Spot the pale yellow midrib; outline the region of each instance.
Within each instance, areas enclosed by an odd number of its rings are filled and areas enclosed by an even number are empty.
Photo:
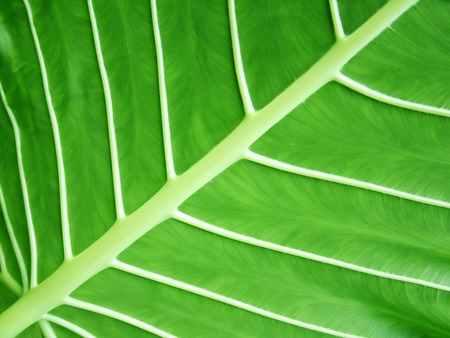
[[[63,303],[65,298],[75,289],[101,270],[109,266],[116,256],[144,234],[165,219],[169,218],[179,205],[208,182],[242,157],[249,146],[293,109],[335,76],[342,66],[418,0],[392,0],[379,11],[354,33],[336,43],[315,65],[260,111],[246,117],[240,125],[225,139],[185,173],[168,182],[162,189],[133,214],[116,222],[103,236],[83,252],[77,256],[64,262],[49,278],[29,292],[0,316],[0,337],[13,337],[55,307]]]

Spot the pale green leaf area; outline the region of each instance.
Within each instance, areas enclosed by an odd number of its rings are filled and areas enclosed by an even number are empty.
[[[3,0],[0,9],[0,337],[358,337],[450,337],[450,0],[263,0],[190,0],[84,1]]]

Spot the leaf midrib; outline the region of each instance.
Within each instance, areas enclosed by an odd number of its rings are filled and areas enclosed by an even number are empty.
[[[0,315],[0,325],[4,336],[15,336],[49,311],[62,303],[69,294],[88,279],[111,264],[114,258],[140,237],[164,220],[170,217],[179,205],[207,183],[235,162],[243,158],[248,147],[269,129],[321,87],[333,79],[342,67],[358,52],[370,42],[418,0],[392,0],[379,11],[356,31],[344,39],[338,40],[326,54],[305,73],[265,107],[252,115],[247,115],[240,125],[221,142],[198,162],[183,174],[168,181],[150,200],[128,217],[120,219],[98,240],[76,257],[67,260],[48,278],[38,286],[32,289],[10,308]]]

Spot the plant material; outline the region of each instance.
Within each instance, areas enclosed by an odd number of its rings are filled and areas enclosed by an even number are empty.
[[[233,337],[374,336],[385,337],[450,335],[450,85],[450,2],[446,0],[333,0],[145,1],[75,1],[9,0],[0,5],[0,199],[1,205],[0,230],[0,336],[96,337],[183,336]]]

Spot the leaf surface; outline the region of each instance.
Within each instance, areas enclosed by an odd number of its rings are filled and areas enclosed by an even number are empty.
[[[94,0],[65,2],[14,0],[1,4],[0,37],[0,205],[0,336],[90,337],[205,336],[223,337],[372,336],[419,336],[440,337],[450,335],[450,108],[449,97],[450,3],[445,0],[372,0],[363,5],[346,0],[292,1],[167,1],[110,2]]]

